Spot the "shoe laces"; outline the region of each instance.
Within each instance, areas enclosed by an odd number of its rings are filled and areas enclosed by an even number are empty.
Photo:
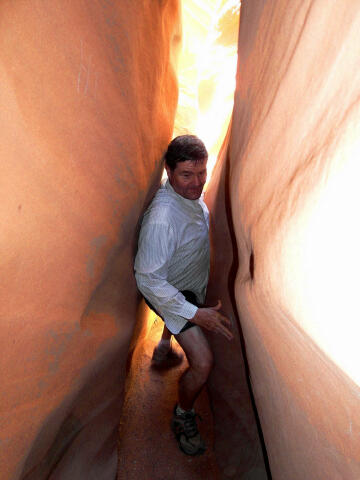
[[[200,416],[200,415],[190,412],[192,413],[186,413],[184,416],[184,427],[185,435],[189,438],[195,437],[198,433],[198,430],[196,421],[196,417],[197,417],[201,420],[202,420]]]

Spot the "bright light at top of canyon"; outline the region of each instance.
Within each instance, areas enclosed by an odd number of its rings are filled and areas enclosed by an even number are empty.
[[[179,99],[174,131],[174,136],[188,133],[197,135],[204,141],[209,152],[208,175],[209,179],[219,151],[227,131],[232,112],[237,62],[237,44],[240,9],[240,0],[184,0],[182,5],[183,27],[183,45],[178,67]]]

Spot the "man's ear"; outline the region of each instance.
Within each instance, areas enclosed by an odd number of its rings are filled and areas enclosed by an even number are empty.
[[[169,166],[165,164],[165,169],[167,173],[168,178],[170,178],[171,174],[171,170]]]

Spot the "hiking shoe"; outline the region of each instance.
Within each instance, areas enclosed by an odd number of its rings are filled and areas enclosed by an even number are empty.
[[[186,455],[199,455],[205,452],[206,448],[205,444],[200,435],[197,428],[196,417],[200,417],[192,410],[178,415],[176,412],[176,407],[175,405],[171,426],[178,442],[179,447]]]
[[[183,354],[177,352],[171,348],[169,350],[156,346],[153,352],[151,363],[152,367],[159,369],[165,369],[172,368],[181,364],[183,360]]]

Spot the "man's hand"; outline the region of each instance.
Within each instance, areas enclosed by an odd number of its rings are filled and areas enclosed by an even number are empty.
[[[190,321],[193,323],[210,331],[224,335],[229,341],[233,338],[233,334],[230,329],[231,324],[230,320],[219,312],[221,308],[221,302],[219,299],[217,305],[213,307],[198,308],[197,312],[194,317]]]

